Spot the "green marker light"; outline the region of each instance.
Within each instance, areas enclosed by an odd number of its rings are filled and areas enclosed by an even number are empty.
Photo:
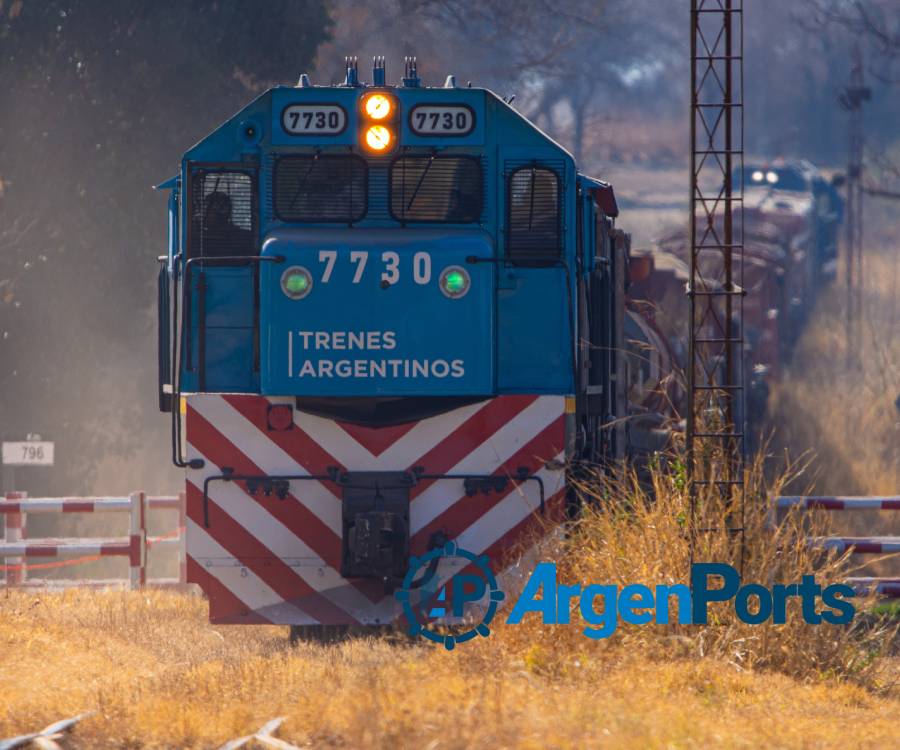
[[[454,271],[447,274],[445,282],[446,291],[452,295],[456,295],[460,293],[465,289],[466,283],[465,277],[459,272]]]
[[[309,286],[309,281],[307,277],[301,274],[293,274],[286,279],[285,286],[288,292],[295,294],[299,294],[305,292]]]
[[[297,300],[301,299],[308,295],[312,288],[313,283],[311,275],[307,269],[299,266],[294,266],[285,270],[281,277],[281,286],[283,291],[290,299]]]
[[[464,296],[468,292],[471,282],[468,272],[464,269],[458,266],[451,266],[443,270],[439,280],[439,285],[443,294],[449,298],[454,299],[458,299]]]

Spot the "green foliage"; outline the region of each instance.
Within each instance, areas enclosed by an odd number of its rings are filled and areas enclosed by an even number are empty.
[[[892,600],[877,605],[872,608],[872,613],[877,616],[883,616],[889,619],[893,619],[900,620],[900,600]]]

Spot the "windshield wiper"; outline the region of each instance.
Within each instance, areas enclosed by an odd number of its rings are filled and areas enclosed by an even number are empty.
[[[408,204],[406,209],[407,213],[411,210],[413,203],[416,198],[422,184],[429,171],[431,166],[435,159],[435,155],[433,153],[429,158],[428,164],[427,164],[420,177]]]
[[[288,209],[293,209],[309,176],[316,165],[320,152],[317,151],[314,156],[310,166],[303,177],[300,181]]]

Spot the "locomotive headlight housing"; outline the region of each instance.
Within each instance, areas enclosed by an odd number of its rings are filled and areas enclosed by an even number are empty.
[[[365,129],[365,135],[364,135],[366,146],[372,151],[378,153],[387,151],[392,147],[393,139],[393,133],[389,128],[383,125],[372,125]]]
[[[443,270],[439,278],[439,286],[442,293],[447,297],[451,299],[458,299],[464,297],[469,291],[471,284],[471,280],[467,271],[463,268],[459,266],[449,266]]]
[[[361,97],[358,104],[361,123],[359,133],[359,144],[372,155],[385,155],[391,153],[396,148],[399,137],[399,119],[400,109],[398,101],[390,92],[377,90],[368,92]]]
[[[394,106],[392,98],[382,93],[373,93],[363,99],[363,107],[365,114],[370,120],[377,121],[381,121],[387,119],[393,114]]]
[[[302,299],[308,295],[312,289],[313,281],[311,274],[307,269],[301,266],[291,266],[282,273],[281,280],[281,287],[285,295],[293,300],[297,300]]]

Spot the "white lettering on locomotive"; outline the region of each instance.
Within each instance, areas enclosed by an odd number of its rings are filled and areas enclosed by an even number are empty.
[[[301,338],[303,349],[328,350],[361,350],[382,349],[391,350],[396,348],[396,333],[392,331],[338,331],[334,332],[312,331],[297,331],[297,335]]]
[[[428,105],[418,104],[411,109],[409,122],[411,130],[417,135],[426,136],[463,136],[472,132],[475,125],[475,111],[466,105]]]
[[[288,344],[289,373],[291,377],[326,378],[405,378],[409,379],[428,378],[461,378],[465,376],[465,362],[461,359],[405,359],[368,359],[364,358],[344,359],[304,359],[298,371],[294,373],[294,336],[292,331]],[[396,331],[296,331],[301,351],[357,351],[362,352],[397,349]]]
[[[363,280],[369,257],[369,251],[357,251],[319,250],[318,259],[323,265],[320,280],[323,284],[328,284],[332,278],[336,263],[349,261],[353,267],[352,284],[359,284]],[[410,262],[401,258],[400,254],[394,251],[385,251],[380,253],[382,268],[379,281],[391,285],[395,284],[401,279],[401,264]],[[432,276],[432,260],[429,252],[419,251],[412,255],[412,278],[417,285],[424,285],[430,283]],[[410,273],[407,269],[404,273]]]
[[[440,359],[347,359],[333,360],[329,359],[305,360],[297,373],[297,377],[356,379],[377,378],[406,378],[410,379],[425,378],[461,378],[465,376],[465,367],[464,360],[458,359],[448,360]]]

